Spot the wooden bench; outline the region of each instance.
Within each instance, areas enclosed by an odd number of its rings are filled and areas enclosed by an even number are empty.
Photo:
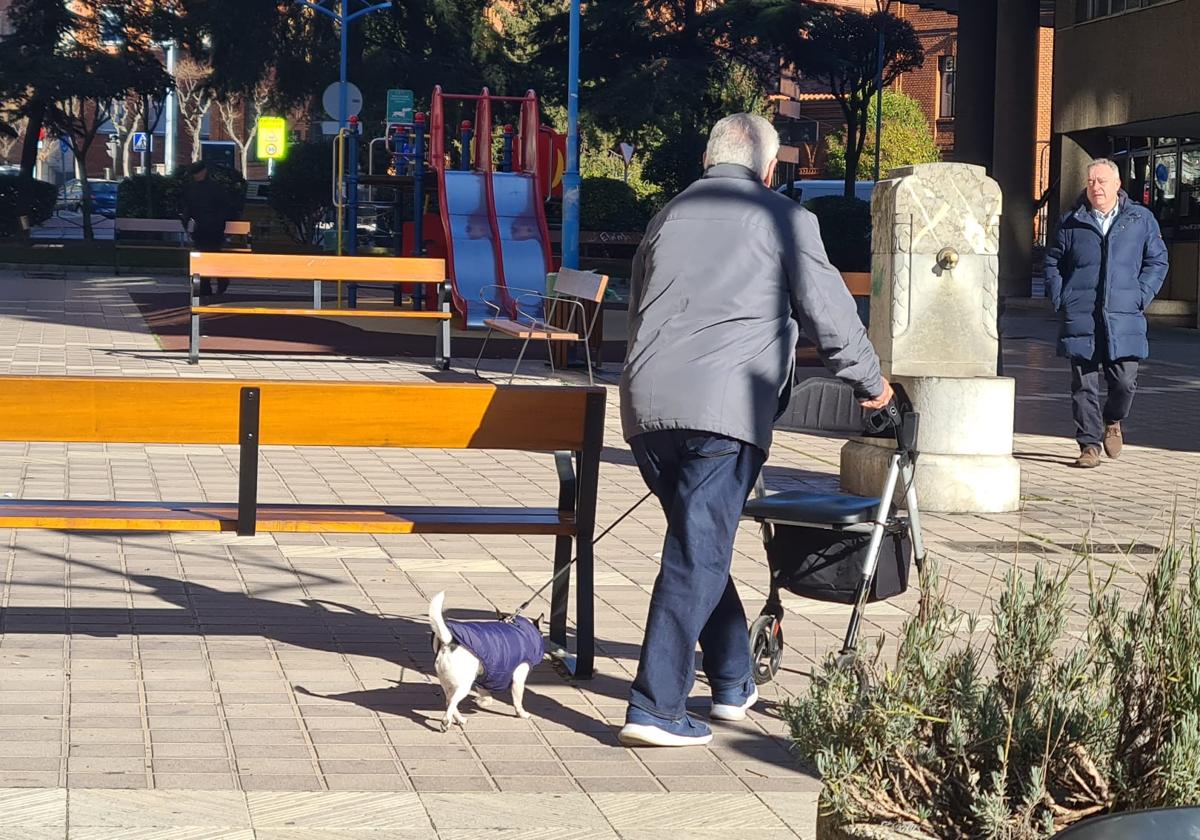
[[[541,318],[532,317],[519,307],[515,319],[506,317],[500,307],[485,295],[488,286],[481,293],[484,303],[496,312],[496,316],[483,321],[488,330],[475,365],[476,374],[493,331],[524,340],[509,381],[513,381],[531,340],[543,340],[552,345],[557,342],[582,342],[586,358],[589,383],[594,384],[591,357],[591,333],[610,278],[604,275],[561,267],[556,276],[553,294],[546,295],[536,291],[512,288],[507,290],[517,302],[539,303],[545,316]],[[584,301],[594,305],[591,317],[587,317]],[[568,313],[565,318],[561,317],[562,309]],[[553,366],[553,352],[549,358]]]
[[[604,389],[581,387],[224,380],[0,376],[6,399],[0,409],[0,441],[236,445],[240,446],[239,491],[235,502],[146,501],[142,502],[0,499],[0,527],[98,531],[155,531],[318,532],[433,534],[514,534],[554,538],[554,572],[564,569],[576,554],[576,677],[590,677],[593,661],[593,541],[605,408]],[[267,504],[257,503],[259,447],[270,445],[552,452],[558,485],[557,505],[530,507]],[[549,630],[553,646],[565,651],[569,573],[563,573],[552,587]]]
[[[189,270],[191,276],[190,299],[191,326],[189,345],[189,363],[199,362],[200,320],[201,315],[302,316],[336,318],[401,318],[440,321],[436,342],[435,364],[444,370],[450,367],[450,302],[444,260],[430,258],[360,257],[319,255],[241,254],[221,252],[191,252]],[[435,311],[391,309],[387,310],[322,308],[321,281],[346,281],[364,284],[394,284],[399,282],[434,283],[440,287],[439,309]],[[313,308],[279,308],[260,306],[201,305],[199,292],[202,280],[220,278],[313,283]]]
[[[114,220],[113,249],[114,273],[120,274],[119,254],[122,249],[161,249],[165,248],[190,249],[188,234],[179,219],[148,219],[119,217]],[[238,253],[249,253],[252,247],[251,222],[238,220],[226,222],[225,235],[242,238],[244,245],[223,250]],[[121,234],[158,234],[154,239],[145,236],[130,238]]]

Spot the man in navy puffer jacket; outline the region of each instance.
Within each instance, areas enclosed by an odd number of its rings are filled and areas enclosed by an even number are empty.
[[[1059,353],[1071,359],[1073,410],[1081,454],[1073,465],[1084,468],[1099,466],[1101,445],[1111,459],[1119,456],[1123,442],[1121,423],[1129,413],[1136,385],[1138,362],[1148,356],[1146,309],[1160,289],[1168,271],[1167,251],[1156,219],[1148,209],[1132,202],[1120,187],[1119,169],[1111,160],[1100,159],[1088,166],[1088,187],[1074,208],[1061,221],[1055,242],[1045,255],[1045,278],[1055,310],[1060,316]],[[1099,396],[1099,379],[1102,371],[1107,384],[1107,398],[1102,411]]]

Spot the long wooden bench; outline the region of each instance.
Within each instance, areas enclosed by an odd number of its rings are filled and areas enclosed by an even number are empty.
[[[114,220],[113,248],[114,273],[119,275],[120,269],[119,255],[122,250],[137,249],[162,249],[166,248],[191,249],[187,232],[179,219],[148,219],[119,217]],[[249,253],[253,245],[250,221],[239,220],[226,222],[225,235],[240,238],[243,244],[223,250],[238,253]],[[131,238],[128,234],[143,234]],[[152,239],[144,234],[155,234]]]
[[[317,255],[243,254],[220,252],[191,252],[189,264],[191,324],[189,346],[189,363],[198,363],[200,347],[200,319],[202,315],[243,316],[299,316],[337,318],[396,318],[440,321],[436,342],[435,364],[444,370],[450,368],[450,298],[444,260],[431,258],[363,257]],[[347,281],[363,284],[436,283],[441,291],[438,310],[364,309],[322,308],[322,281]],[[313,308],[213,305],[201,305],[199,292],[202,280],[220,278],[291,282],[311,282],[313,286]]]
[[[147,501],[143,502],[0,499],[0,527],[98,531],[234,531],[245,536],[261,532],[343,532],[435,534],[512,534],[554,537],[554,572],[567,567],[576,553],[576,676],[590,676],[593,662],[593,541],[606,394],[600,388],[471,384],[399,384],[168,379],[0,376],[5,400],[0,409],[0,441],[239,445],[240,457],[238,498],[230,502]],[[257,503],[259,447],[300,446],[505,450],[552,453],[558,481],[557,505],[524,507],[292,504]],[[565,652],[569,573],[563,573],[552,588],[549,630],[552,645]]]

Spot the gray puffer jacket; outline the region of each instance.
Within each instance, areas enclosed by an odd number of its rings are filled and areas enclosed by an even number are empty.
[[[630,305],[630,341],[620,388],[623,431],[626,439],[657,429],[688,429],[725,435],[769,451],[774,420],[790,395],[799,322],[831,371],[854,387],[859,398],[873,398],[882,392],[879,362],[840,274],[828,261],[815,217],[791,199],[766,189],[752,171],[736,164],[714,165],[653,218],[634,259]]]

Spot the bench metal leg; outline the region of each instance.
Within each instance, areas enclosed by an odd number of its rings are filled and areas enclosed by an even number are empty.
[[[562,571],[571,564],[573,540],[570,536],[558,536],[555,542],[554,567],[554,575],[551,592],[551,603],[549,621],[549,638],[552,645],[560,649],[564,655],[567,649],[566,629],[570,586],[570,573]]]
[[[258,462],[259,448],[259,424],[261,397],[259,388],[247,387],[240,390],[239,427],[240,458],[237,533],[242,536],[254,536],[256,532]]]
[[[191,306],[190,315],[189,364],[198,364],[199,356],[200,326],[200,316],[194,309],[200,305],[199,293],[200,283],[200,275],[192,275],[191,282],[190,304]]]
[[[519,353],[516,363],[510,376],[509,384],[512,384],[518,371],[523,358],[531,339],[530,338],[526,338]]]
[[[449,318],[440,322],[439,331],[440,343],[438,349],[439,355],[437,361],[442,370],[449,370],[451,366],[451,323]],[[440,288],[439,300],[441,313],[450,314],[450,305],[449,284],[443,284]],[[420,289],[420,283],[415,288]]]
[[[481,347],[481,349],[474,367],[474,372],[477,377],[480,364],[488,342],[493,331],[490,327],[489,330]]]
[[[321,309],[322,297],[322,290],[321,281],[313,281],[313,309]]]

